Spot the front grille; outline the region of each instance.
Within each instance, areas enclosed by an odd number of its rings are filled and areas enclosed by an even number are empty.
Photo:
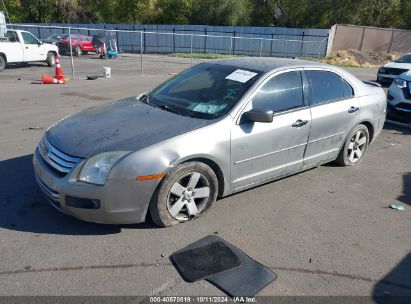
[[[407,103],[400,103],[396,105],[395,108],[398,108],[396,109],[401,110],[407,112],[411,112],[411,104]]]
[[[403,69],[391,68],[383,68],[385,69],[385,73],[383,74],[394,75],[399,75],[403,73],[408,71],[407,69]]]
[[[47,139],[45,135],[40,142],[38,149],[40,154],[47,165],[51,167],[51,169],[60,175],[64,176],[77,164],[83,159],[81,158],[72,156],[64,153],[53,146],[51,144]]]
[[[40,188],[45,196],[52,205],[57,208],[60,208],[60,196],[59,192],[55,191],[47,186],[40,178],[37,174],[35,174],[36,180]]]

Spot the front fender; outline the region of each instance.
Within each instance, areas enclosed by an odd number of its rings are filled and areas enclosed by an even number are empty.
[[[134,179],[139,176],[150,175],[162,173],[168,173],[170,169],[184,162],[199,158],[209,160],[216,164],[223,175],[224,181],[224,195],[229,194],[231,177],[230,174],[230,127],[232,119],[230,118],[174,137],[132,153],[121,160],[113,167],[109,175],[109,179]]]

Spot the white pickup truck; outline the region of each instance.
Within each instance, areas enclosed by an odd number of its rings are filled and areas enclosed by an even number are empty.
[[[4,70],[7,63],[17,63],[40,62],[46,62],[50,66],[54,66],[56,62],[56,57],[58,53],[58,48],[57,46],[39,41],[36,37],[29,32],[20,30],[7,30],[4,37],[0,37],[0,72]]]

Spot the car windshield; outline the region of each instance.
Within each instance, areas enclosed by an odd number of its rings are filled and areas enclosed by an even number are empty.
[[[188,116],[205,119],[212,119],[220,117],[228,113],[244,94],[248,89],[259,77],[259,72],[252,70],[244,70],[234,66],[208,63],[203,63],[185,71],[161,85],[145,96],[142,101],[169,111]]]
[[[54,34],[47,38],[47,40],[59,40],[63,38],[63,35],[61,34]]]
[[[401,57],[397,60],[395,61],[398,63],[411,63],[411,54],[406,54],[408,55],[405,55]]]

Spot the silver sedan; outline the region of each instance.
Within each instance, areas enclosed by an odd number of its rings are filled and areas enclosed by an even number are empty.
[[[144,222],[148,212],[155,223],[161,226],[168,226],[194,219],[204,214],[217,199],[265,183],[329,162],[334,161],[344,166],[360,164],[368,145],[380,134],[386,115],[386,97],[383,90],[376,85],[364,83],[342,69],[326,65],[304,61],[266,58],[237,58],[208,62],[192,67],[147,93],[86,110],[68,117],[49,128],[36,149],[33,161],[37,182],[46,197],[54,207],[65,213],[87,221],[118,224]]]

